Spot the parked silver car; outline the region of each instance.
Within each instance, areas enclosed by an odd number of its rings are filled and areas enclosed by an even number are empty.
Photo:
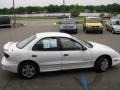
[[[110,21],[106,22],[106,29],[110,31],[114,34],[116,33],[120,33],[120,19],[111,19]]]
[[[65,32],[72,33],[70,32],[74,33],[77,33],[77,27],[75,19],[71,18],[66,18],[62,19],[60,27],[60,32]]]

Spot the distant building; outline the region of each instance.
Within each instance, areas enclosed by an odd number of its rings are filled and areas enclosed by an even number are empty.
[[[80,17],[84,17],[91,16],[98,17],[102,14],[100,13],[80,13],[79,17],[80,15]],[[104,13],[105,17],[106,16],[110,13]]]
[[[91,10],[87,9],[86,10],[85,8],[84,13],[91,13]]]

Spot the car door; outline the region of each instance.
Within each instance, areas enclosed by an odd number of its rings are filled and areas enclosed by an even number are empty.
[[[82,46],[83,48],[82,44],[81,44],[74,40],[67,38],[60,38],[61,47],[62,51],[62,69],[72,69],[76,68],[85,67],[88,63],[86,62],[89,62],[90,64],[91,60],[88,60],[86,59],[88,57],[90,56],[89,55],[89,54],[86,52],[82,50]],[[85,56],[86,55],[87,55],[88,55],[88,56],[87,56],[86,57],[85,59]]]
[[[37,62],[38,62],[40,67],[40,71],[49,71],[60,70],[61,68],[61,51],[59,50],[58,39],[55,37],[47,37],[49,38],[44,38],[39,41],[33,46],[31,56],[32,56],[32,60],[33,59]]]

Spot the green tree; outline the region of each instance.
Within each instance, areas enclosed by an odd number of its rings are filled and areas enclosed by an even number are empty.
[[[70,9],[71,15],[71,16],[76,17],[78,17],[80,13],[80,8],[76,7],[74,7],[71,11]]]
[[[25,12],[25,8],[24,7],[20,7],[16,9],[16,13],[19,14],[24,14]]]

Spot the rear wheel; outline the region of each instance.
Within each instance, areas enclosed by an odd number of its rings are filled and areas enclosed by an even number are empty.
[[[39,68],[35,63],[29,62],[24,62],[26,63],[22,63],[19,67],[19,70],[18,71],[21,76],[25,78],[29,78],[28,79],[35,77],[33,76],[37,76],[35,75],[39,72]]]
[[[103,56],[99,58],[95,63],[94,67],[95,71],[99,72],[103,72],[107,70],[110,66],[110,61],[108,57],[104,56]]]

